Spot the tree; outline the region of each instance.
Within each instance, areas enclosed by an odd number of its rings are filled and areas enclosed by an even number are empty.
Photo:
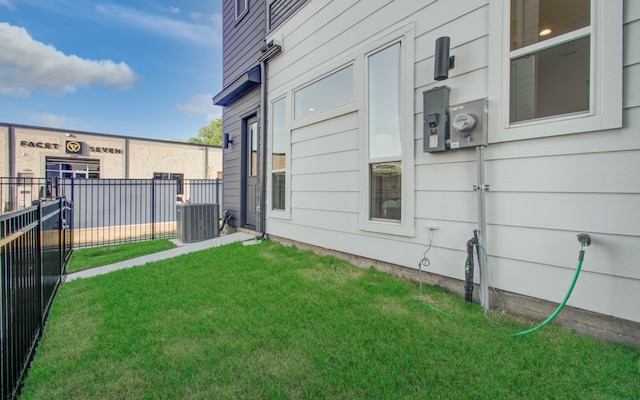
[[[212,120],[210,124],[199,129],[198,136],[187,139],[188,143],[206,144],[204,145],[222,146],[222,117],[219,118]]]

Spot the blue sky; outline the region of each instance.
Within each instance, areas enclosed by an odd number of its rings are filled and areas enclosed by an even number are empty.
[[[133,2],[118,0],[0,0],[0,122],[159,139],[185,139],[196,136],[200,128],[221,115],[221,107],[213,106],[211,98],[222,89],[222,35],[221,0],[140,0]]]

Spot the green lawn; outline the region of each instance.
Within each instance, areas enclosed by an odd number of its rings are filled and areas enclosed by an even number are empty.
[[[265,241],[252,247],[233,244],[109,274],[63,284],[23,390],[22,399],[305,399],[328,398],[353,399],[508,399],[633,399],[640,395],[640,351],[599,341],[552,326],[523,337],[510,337],[506,334],[529,327],[505,317],[487,318],[481,308],[429,286],[421,292],[416,284],[401,281],[373,269],[360,269],[339,260]]]
[[[150,241],[136,242],[74,250],[69,264],[66,269],[68,273],[75,272],[86,269],[107,265],[174,248],[176,246],[168,239],[159,239]]]

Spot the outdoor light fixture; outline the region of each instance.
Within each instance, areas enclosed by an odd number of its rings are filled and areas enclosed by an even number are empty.
[[[223,136],[223,148],[226,149],[229,147],[229,144],[233,144],[233,140],[228,133],[225,133]]]
[[[545,28],[539,32],[539,36],[544,37],[542,36],[546,36],[552,33],[552,30],[549,28]]]
[[[446,80],[448,77],[449,69],[453,69],[455,65],[455,56],[449,56],[450,48],[450,37],[444,36],[436,39],[434,63],[434,80],[439,81]]]

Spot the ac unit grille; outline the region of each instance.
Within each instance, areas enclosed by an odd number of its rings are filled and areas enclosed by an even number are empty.
[[[214,238],[219,236],[219,209],[218,204],[177,204],[176,218],[177,222],[176,231],[176,236],[179,241],[186,243],[200,241]]]

